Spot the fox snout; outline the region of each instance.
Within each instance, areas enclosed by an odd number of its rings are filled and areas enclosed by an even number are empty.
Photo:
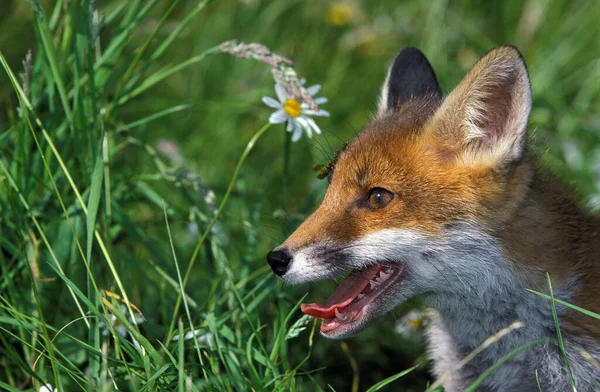
[[[275,274],[281,277],[288,271],[290,266],[293,259],[290,253],[287,248],[283,248],[277,249],[277,248],[267,253],[267,261],[271,268]]]

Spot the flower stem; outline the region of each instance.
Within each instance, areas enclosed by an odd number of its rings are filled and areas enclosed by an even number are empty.
[[[257,141],[268,129],[272,124],[268,123],[255,133],[248,143],[237,164],[224,196],[214,216],[206,228],[194,250],[184,276],[181,289],[182,290],[179,294],[173,311],[173,316],[165,344],[168,349],[175,326],[182,300],[182,296],[190,276],[191,272],[200,252],[200,251],[212,228],[217,221],[223,210],[234,187],[240,170],[247,157]]]

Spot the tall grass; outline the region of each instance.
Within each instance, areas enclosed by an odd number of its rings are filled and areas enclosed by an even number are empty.
[[[599,4],[585,1],[485,3],[468,1],[431,3],[374,1],[340,3],[280,1],[55,0],[9,0],[1,17],[0,58],[5,76],[0,77],[0,387],[10,390],[35,389],[48,383],[60,390],[308,390],[385,388],[422,391],[429,380],[421,339],[396,334],[393,326],[406,307],[344,345],[318,337],[315,323],[296,310],[308,287],[282,287],[269,271],[263,257],[316,206],[327,185],[311,173],[312,164],[325,161],[369,119],[386,67],[400,47],[419,46],[430,58],[445,89],[455,85],[477,57],[496,44],[514,43],[522,49],[532,77],[535,107],[531,120],[537,146],[549,146],[544,161],[552,170],[575,183],[592,202],[599,199],[600,81]],[[234,38],[263,43],[295,61],[296,69],[312,83],[321,83],[333,118],[320,122],[324,135],[291,144],[280,126],[265,127],[269,113],[259,98],[273,94],[269,70],[262,65],[217,54],[218,43]],[[311,296],[326,295],[332,287],[308,286]]]

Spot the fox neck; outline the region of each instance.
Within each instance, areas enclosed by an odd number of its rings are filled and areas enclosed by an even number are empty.
[[[478,358],[491,365],[511,351],[534,340],[555,336],[554,323],[550,301],[531,293],[527,289],[537,289],[533,283],[534,277],[506,257],[501,241],[489,235],[472,231],[463,227],[459,227],[461,234],[469,238],[468,250],[464,251],[464,238],[461,242],[463,246],[462,259],[457,262],[479,266],[477,271],[469,269],[461,270],[459,266],[445,273],[451,282],[451,289],[428,296],[429,305],[439,313],[445,329],[452,339],[461,356],[466,355],[477,348],[488,338],[514,323],[521,320],[525,325],[504,337],[502,345],[492,345],[482,354],[486,359]],[[575,291],[575,279],[564,280],[562,285],[553,287],[555,297],[567,301],[571,300]],[[564,307],[558,306],[559,317],[567,313]],[[448,257],[453,257],[451,252],[447,252]],[[538,289],[544,292],[548,290]]]
[[[477,276],[463,276],[470,288],[452,291],[432,295],[429,300],[432,307],[438,311],[447,331],[452,337],[458,349],[466,354],[476,348],[486,339],[516,321],[524,322],[525,326],[514,332],[496,355],[504,354],[522,345],[537,339],[556,336],[550,301],[532,293],[528,289],[549,293],[546,272],[550,275],[555,297],[596,312],[600,311],[600,303],[589,302],[589,297],[596,297],[597,267],[593,264],[594,255],[600,255],[600,225],[598,220],[580,208],[570,196],[559,191],[566,188],[558,184],[556,180],[536,172],[532,177],[526,193],[512,218],[504,223],[501,228],[490,233],[464,233],[465,228],[459,228],[465,237],[476,238],[467,252],[461,252],[461,258],[475,258],[472,265],[481,265],[484,272]],[[600,335],[591,318],[582,318],[580,313],[559,305],[558,313],[567,338],[570,332],[587,335],[591,337]],[[590,279],[590,274],[596,278]]]
[[[493,236],[464,227],[457,227],[456,236],[461,235],[462,250],[462,260],[458,261],[454,273],[455,277],[449,276],[451,290],[434,294],[428,297],[429,305],[439,313],[439,320],[430,319],[429,332],[431,356],[435,359],[437,376],[441,376],[452,371],[459,362],[487,341],[489,345],[459,372],[460,384],[447,390],[462,390],[474,380],[472,376],[480,374],[515,350],[539,339],[556,337],[551,302],[526,290],[532,286],[533,277],[506,257],[501,240]],[[558,351],[553,347],[538,346],[524,352],[515,359],[517,365],[504,366],[501,372],[497,372],[485,383],[508,386],[500,390],[534,390],[533,378],[518,377],[519,373],[533,374],[550,358],[555,358]],[[555,297],[568,301],[573,297],[574,281],[570,280],[553,289]],[[523,325],[494,341],[487,340],[517,322]],[[562,317],[567,309],[557,305],[557,314]],[[460,264],[476,265],[477,269],[466,268],[461,271]],[[524,363],[529,367],[523,370]],[[453,252],[447,252],[449,258]]]
[[[548,293],[547,272],[550,276],[554,290],[566,286],[573,286],[568,294],[568,302],[594,312],[600,313],[599,289],[597,283],[600,276],[598,258],[600,254],[600,220],[594,215],[582,209],[573,194],[568,191],[569,187],[542,172],[537,171],[532,178],[528,193],[524,199],[518,213],[496,235],[501,241],[505,256],[527,277],[529,288]],[[600,339],[600,330],[595,320],[574,310],[568,310],[560,321],[566,332]]]

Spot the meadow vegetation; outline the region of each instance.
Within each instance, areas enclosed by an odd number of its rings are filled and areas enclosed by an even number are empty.
[[[202,0],[3,0],[0,16],[0,351],[0,389],[37,391],[47,383],[61,391],[230,390],[381,390],[424,391],[430,381],[425,343],[416,322],[403,326],[404,315],[420,303],[410,303],[350,341],[328,341],[318,335],[318,325],[297,310],[306,293],[315,300],[330,294],[335,282],[284,287],[265,263],[265,254],[282,240],[319,204],[328,182],[317,179],[311,167],[328,161],[371,118],[388,65],[403,46],[418,46],[431,60],[444,91],[448,92],[483,53],[501,43],[518,45],[528,65],[533,88],[532,145],[541,152],[543,164],[579,190],[584,204],[597,209],[600,201],[600,2],[562,0],[513,2],[437,1]],[[319,83],[331,118],[317,118],[322,134],[292,143],[282,124],[267,126],[271,110],[260,101],[263,96],[274,96],[272,74],[265,64],[220,53],[217,45],[231,39],[260,43],[294,61],[295,70],[311,84]]]

